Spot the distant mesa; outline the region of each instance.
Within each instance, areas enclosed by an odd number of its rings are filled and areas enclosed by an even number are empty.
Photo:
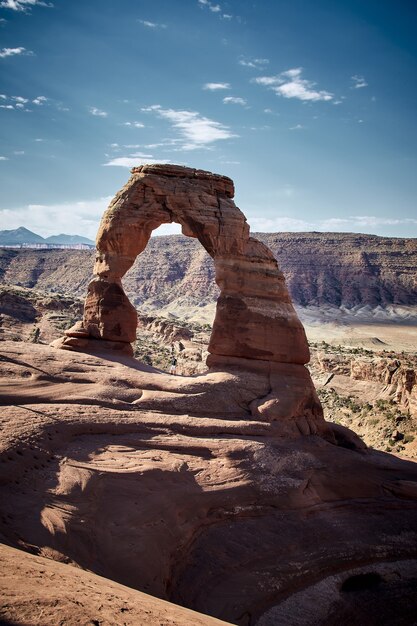
[[[95,242],[83,236],[62,234],[50,236],[45,238],[35,233],[24,227],[20,227],[13,230],[4,230],[0,231],[0,246],[15,247],[55,247],[59,246],[78,247],[93,247]]]

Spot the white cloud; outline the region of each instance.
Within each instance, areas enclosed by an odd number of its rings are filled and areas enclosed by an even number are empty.
[[[0,3],[0,7],[9,9],[19,11],[27,12],[30,8],[34,6],[53,7],[53,2],[47,2],[43,0],[2,0]]]
[[[162,118],[168,120],[179,133],[184,142],[180,149],[185,150],[192,150],[200,148],[205,148],[216,141],[228,139],[236,137],[229,128],[221,123],[206,117],[195,111],[164,109],[159,105],[153,105],[142,109],[142,111],[152,112]]]
[[[269,60],[265,58],[258,58],[250,59],[240,58],[238,62],[241,66],[248,67],[256,69],[262,69],[265,65],[269,64]]]
[[[7,224],[7,229],[13,229],[23,225],[27,228],[43,236],[50,236],[58,233],[77,234],[94,239],[98,228],[99,220],[110,202],[112,196],[108,196],[90,200],[85,200],[70,202],[50,204],[31,204],[13,209],[0,210],[0,224]]]
[[[154,29],[163,28],[163,29],[167,28],[166,24],[152,22],[147,20],[140,20],[142,19],[138,20],[141,24],[149,28]]]
[[[32,103],[38,106],[41,106],[45,104],[48,100],[48,98],[44,96],[37,96],[36,98],[32,100]]]
[[[13,154],[19,156],[24,155],[25,153],[25,151],[21,150],[17,150],[13,151]]]
[[[409,218],[387,218],[375,216],[349,216],[345,218],[336,217],[309,221],[288,216],[273,217],[267,218],[263,217],[249,216],[248,221],[252,232],[266,232],[295,231],[344,232],[373,232],[377,231],[382,232],[385,227],[417,226],[417,219]]]
[[[142,123],[137,121],[132,121],[134,122],[124,122],[123,125],[128,127],[143,128],[146,126]]]
[[[267,87],[274,91],[278,95],[287,98],[295,98],[304,101],[333,101],[334,95],[328,91],[315,89],[315,83],[302,78],[302,68],[294,68],[283,72],[276,76],[266,76],[255,78],[254,82]]]
[[[409,218],[386,218],[374,216],[368,216],[350,216],[349,220],[359,225],[366,226],[395,225],[410,224],[417,225],[417,219]]]
[[[9,160],[8,157],[2,156],[0,156],[0,161],[4,161]]]
[[[220,5],[218,4],[214,4],[208,0],[198,0],[198,4],[202,7],[207,7],[211,12],[216,13],[220,13],[222,9]]]
[[[300,130],[305,128],[304,126],[300,124],[296,124],[295,126],[289,127],[289,130]]]
[[[228,104],[238,104],[243,106],[247,104],[246,100],[244,98],[238,97],[234,97],[231,96],[223,98],[223,103]]]
[[[0,50],[0,58],[5,58],[7,57],[19,55],[24,56],[31,56],[35,53],[23,47],[17,47],[15,48],[4,48]]]
[[[356,89],[363,88],[368,86],[368,84],[363,76],[355,75],[350,78],[353,82],[352,89]]]
[[[160,164],[169,163],[169,160],[164,160],[151,158],[147,157],[143,157],[131,155],[127,157],[120,157],[114,158],[107,162],[102,165],[105,166],[118,166],[130,168],[135,167],[142,165],[149,164]]]
[[[204,90],[216,91],[217,90],[226,90],[231,89],[231,85],[229,83],[225,82],[219,82],[217,83],[205,83],[203,87]]]
[[[107,117],[108,115],[108,113],[95,107],[89,107],[89,112],[94,116],[103,117]]]
[[[47,106],[54,106],[61,111],[67,111],[70,109],[63,107],[62,103],[41,95],[34,98],[32,96],[29,98],[21,96],[11,96],[4,94],[0,94],[0,99],[3,103],[0,107],[1,108],[12,110],[18,110],[27,112],[30,111],[34,111],[33,105],[37,107],[46,105]]]
[[[286,216],[270,218],[259,217],[253,216],[255,217],[248,217],[248,222],[252,232],[269,232],[292,231],[307,231],[314,228],[314,224],[307,222],[307,221]]]

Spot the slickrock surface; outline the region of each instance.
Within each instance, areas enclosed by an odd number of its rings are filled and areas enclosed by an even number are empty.
[[[55,626],[59,625],[64,626],[116,626],[226,626],[226,622],[194,612],[121,585],[85,571],[26,553],[4,545],[0,545],[0,567],[3,574],[0,579],[0,621],[1,625],[26,626]]]
[[[240,625],[288,623],[295,604],[300,624],[340,624],[338,606],[353,624],[413,624],[417,603],[414,581],[417,576],[417,464],[366,449],[352,432],[336,426],[337,445],[317,435],[292,436],[277,427],[278,423],[256,420],[247,408],[256,393],[265,393],[262,379],[253,374],[214,372],[194,379],[164,375],[127,357],[96,356],[15,342],[2,342],[0,496],[2,542],[49,558],[75,565],[128,586]],[[400,598],[398,622],[389,621],[393,598]],[[375,613],[370,621],[363,597],[371,597]]]
[[[306,337],[273,254],[264,244],[250,237],[245,217],[234,204],[232,180],[199,170],[174,166],[144,166],[132,169],[132,177],[104,214],[98,235],[95,277],[90,283],[82,317],[54,347],[4,341],[0,386],[2,404],[0,450],[0,536],[3,542],[45,558],[45,569],[50,573],[46,558],[74,565],[127,586],[242,626],[289,623],[296,612],[298,624],[340,625],[340,614],[353,624],[392,624],[392,605],[397,601],[403,624],[412,624],[417,610],[417,465],[367,448],[354,433],[337,424],[327,425],[306,364],[310,358]],[[130,357],[137,326],[137,312],[124,293],[121,280],[146,245],[153,229],[172,220],[181,223],[184,234],[197,238],[213,259],[220,296],[209,346],[208,373],[194,377],[169,376]],[[16,598],[2,608],[23,619],[24,605]],[[166,325],[159,330],[173,336],[184,332]],[[109,595],[105,611],[115,611],[114,596]]]

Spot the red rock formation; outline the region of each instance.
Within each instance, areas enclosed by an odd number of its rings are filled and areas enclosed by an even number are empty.
[[[182,225],[183,234],[197,238],[214,260],[217,283],[220,289],[213,329],[208,349],[210,354],[207,363],[212,371],[251,370],[268,380],[268,392],[251,403],[250,410],[256,418],[268,421],[297,418],[290,430],[301,434],[325,431],[321,407],[305,365],[309,360],[309,350],[304,330],[292,304],[283,276],[271,251],[261,242],[249,236],[249,227],[243,214],[233,202],[234,186],[229,178],[194,169],[171,165],[146,165],[132,169],[131,179],[116,196],[103,216],[97,237],[97,253],[94,271],[96,277],[90,283],[85,304],[83,322],[66,332],[67,338],[55,343],[56,347],[88,351],[112,349],[132,355],[130,344],[136,337],[137,314],[123,291],[121,280],[147,244],[153,230],[162,224],[174,221]]]
[[[142,607],[153,612],[158,607],[109,582],[106,578],[241,626],[304,625],[414,625],[417,606],[415,583],[417,571],[417,464],[365,448],[351,430],[338,426],[335,445],[317,436],[283,437],[277,423],[254,418],[245,407],[270,389],[268,379],[253,371],[235,373],[213,372],[196,378],[172,377],[125,357],[99,356],[54,350],[44,345],[2,342],[0,376],[0,542],[37,554],[31,558],[0,550],[0,562],[7,575],[0,578],[0,618],[16,624],[56,624],[68,617],[68,623],[148,624],[138,613]],[[296,390],[301,400],[300,380],[291,374],[293,366],[275,365],[280,368],[288,367],[287,375],[277,371],[282,385]],[[175,609],[161,617],[161,623],[172,624],[182,616]],[[50,558],[77,566],[54,564]],[[42,575],[43,590],[36,583]]]

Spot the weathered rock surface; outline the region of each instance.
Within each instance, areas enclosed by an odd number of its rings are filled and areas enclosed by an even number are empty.
[[[183,233],[197,239],[214,260],[216,281],[220,291],[209,349],[212,355],[285,363],[304,364],[310,359],[305,333],[292,305],[283,277],[272,254],[265,245],[249,236],[249,227],[244,216],[233,202],[234,191],[233,182],[225,177],[194,169],[170,165],[147,165],[132,169],[131,179],[116,196],[103,216],[97,237],[97,255],[94,271],[96,278],[90,282],[84,310],[83,327],[90,338],[131,344],[136,339],[137,314],[124,293],[120,280],[132,266],[137,256],[145,249],[153,230],[162,224],[174,221],[181,224]],[[64,340],[62,347],[74,347],[74,341],[69,345]]]
[[[172,165],[153,165],[134,168],[130,180],[116,196],[103,216],[97,237],[97,256],[94,270],[95,278],[90,282],[84,308],[83,321],[66,331],[64,338],[52,344],[58,348],[91,352],[113,350],[133,355],[131,344],[136,338],[137,312],[123,291],[121,280],[148,243],[152,230],[164,223],[175,221],[181,224],[184,234],[197,238],[214,260],[216,281],[220,289],[215,318],[208,348],[207,364],[212,372],[252,372],[254,380],[262,379],[266,392],[249,403],[250,412],[256,419],[289,421],[283,428],[294,433],[294,420],[300,434],[327,432],[322,411],[309,374],[304,366],[310,358],[305,332],[292,304],[281,272],[273,255],[265,245],[249,236],[249,227],[243,214],[233,203],[234,188],[231,179],[203,171]]]
[[[2,574],[0,581],[0,623],[4,625],[23,626],[33,625],[54,626],[58,624],[68,626],[90,625],[111,626],[143,626],[226,626],[225,622],[183,608],[105,579],[91,573],[40,557],[0,544],[0,567]]]
[[[37,568],[42,556],[75,565],[115,581],[240,625],[268,624],[329,625],[344,623],[390,625],[413,625],[417,608],[415,581],[417,574],[417,464],[363,448],[348,429],[337,428],[338,446],[322,437],[293,435],[277,421],[255,419],[248,408],[258,394],[268,395],[264,377],[240,369],[233,373],[213,372],[195,379],[164,375],[127,357],[100,357],[36,345],[3,342],[1,376],[0,530],[3,543],[37,554]],[[102,583],[104,615],[127,598]],[[17,594],[6,601],[9,616],[28,616],[28,608]],[[80,584],[86,580],[92,603],[98,579],[80,572]],[[46,583],[51,590],[51,570],[45,560]],[[63,589],[57,611],[68,596]],[[74,615],[84,615],[82,607],[76,605]],[[119,623],[128,623],[125,613]]]

